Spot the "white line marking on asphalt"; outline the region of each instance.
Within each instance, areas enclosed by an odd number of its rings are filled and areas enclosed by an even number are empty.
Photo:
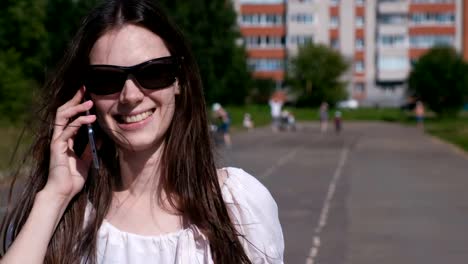
[[[299,147],[296,147],[290,151],[285,155],[278,159],[276,163],[275,163],[263,173],[259,176],[260,179],[264,179],[272,175],[277,169],[285,164],[289,161],[293,159],[297,153],[299,149]]]
[[[317,227],[315,228],[314,233],[312,244],[310,251],[305,263],[308,264],[314,264],[317,257],[318,256],[321,243],[320,236],[323,229],[326,226],[329,212],[331,203],[335,193],[337,183],[341,177],[343,167],[346,161],[348,156],[349,150],[348,148],[344,148],[341,152],[340,159],[332,179],[329,186],[325,201],[324,202]]]

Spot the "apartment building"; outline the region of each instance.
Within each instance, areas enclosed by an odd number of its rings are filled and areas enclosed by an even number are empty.
[[[248,54],[248,63],[253,72],[254,78],[267,78],[275,80],[280,87],[285,75],[286,50],[285,52],[286,34],[285,24],[286,4],[281,0],[267,0],[259,1],[252,0],[248,1],[240,0],[235,0],[234,6],[238,14],[238,23]]]
[[[464,0],[235,0],[234,5],[239,15],[238,22],[249,56],[249,65],[257,78],[270,78],[276,80],[279,86],[284,79],[288,59],[297,55],[298,47],[309,42],[322,43],[339,51],[351,63],[350,71],[343,76],[348,82],[348,91],[351,97],[360,100],[363,105],[395,106],[400,105],[406,97],[406,82],[412,63],[433,46],[442,44],[453,46],[468,59],[468,4],[463,4]]]

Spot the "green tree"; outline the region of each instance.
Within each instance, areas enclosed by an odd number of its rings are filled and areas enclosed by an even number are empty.
[[[44,22],[48,32],[47,39],[47,47],[45,63],[50,68],[55,66],[67,48],[71,39],[76,32],[85,15],[94,7],[95,7],[100,0],[47,0],[46,11],[47,16]]]
[[[293,90],[298,93],[298,97],[297,106],[318,106],[321,102],[325,101],[332,105],[341,100],[345,99],[347,95],[345,88],[345,83],[339,79],[345,73],[348,68],[348,64],[340,53],[323,45],[310,43],[300,48],[298,55],[291,60],[289,74],[287,81]]]
[[[2,74],[2,78],[0,78],[0,114],[2,120],[14,123],[22,119],[32,98],[33,88],[38,86],[35,81],[27,77],[23,71],[22,66],[19,62],[21,63],[20,54],[12,49],[0,52],[0,71]]]
[[[236,45],[236,41],[240,36],[236,24],[236,14],[232,6],[231,1],[219,0],[200,0],[182,1],[164,0],[160,1],[167,10],[173,19],[181,28],[189,42],[199,65],[204,86],[206,99],[210,102],[217,101],[224,104],[243,104],[248,93],[248,89],[252,84],[250,74],[247,68],[245,49],[241,46]]]
[[[44,51],[46,47],[45,41],[47,33],[44,26],[44,20],[46,15],[45,8],[45,0],[4,0],[0,2],[0,72],[2,72],[2,77],[0,80],[0,115],[2,119],[8,119],[12,121],[18,120],[23,115],[31,101],[33,90],[40,85],[36,80],[44,76],[43,64],[44,58]]]
[[[425,103],[433,111],[442,116],[452,116],[458,113],[468,96],[468,65],[464,62],[462,57],[451,47],[441,47],[433,48],[420,58],[414,65],[409,77],[409,91]]]

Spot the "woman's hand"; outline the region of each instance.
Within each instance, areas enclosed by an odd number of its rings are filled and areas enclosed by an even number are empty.
[[[50,149],[50,160],[48,181],[43,191],[45,191],[60,199],[67,204],[83,187],[92,161],[91,153],[88,145],[83,153],[82,157],[78,157],[73,150],[74,138],[81,126],[93,123],[96,119],[96,115],[81,115],[72,122],[68,122],[74,117],[84,113],[92,108],[93,104],[91,100],[82,103],[85,91],[82,87],[71,100],[58,108],[55,119],[55,124]]]

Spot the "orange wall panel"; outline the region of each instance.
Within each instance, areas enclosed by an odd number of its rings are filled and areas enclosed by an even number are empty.
[[[433,13],[449,12],[453,12],[457,9],[456,8],[454,3],[442,3],[438,4],[410,4],[409,8],[409,12],[412,13],[426,12]]]
[[[355,32],[355,37],[358,38],[364,38],[364,36],[365,34],[363,29],[356,29]]]
[[[253,77],[255,78],[262,79],[273,79],[279,81],[285,80],[284,79],[284,71],[258,71],[253,73]]]
[[[242,27],[241,26],[240,31],[243,36],[263,36],[267,35],[272,36],[284,36],[285,34],[285,28],[283,27]]]
[[[355,92],[353,91],[352,97],[354,98],[352,99],[358,100],[362,100],[366,98],[367,96],[366,92]]]
[[[358,16],[362,16],[365,17],[365,8],[361,6],[360,7],[356,7],[356,14],[354,15]]]
[[[279,59],[283,59],[286,57],[286,53],[284,49],[251,49],[247,51],[249,59],[250,58],[264,58]]]
[[[410,27],[409,30],[409,34],[412,35],[455,35],[456,30],[454,26],[439,26],[431,27],[427,26],[429,27]]]
[[[330,39],[335,39],[339,38],[339,33],[338,29],[330,29],[329,31],[329,35]]]
[[[428,51],[428,49],[415,48],[411,48],[409,51],[409,57],[412,59],[416,59],[418,58]]]
[[[356,80],[360,80],[360,81],[364,79],[365,77],[365,73],[361,73],[355,72],[354,75],[354,79]]]
[[[265,14],[284,14],[285,12],[285,5],[283,4],[244,4],[246,5],[241,5],[240,12],[242,14],[260,14],[258,13]]]
[[[362,51],[355,51],[354,56],[354,60],[357,61],[364,61],[364,52]]]
[[[339,16],[339,7],[337,6],[332,6],[331,8],[330,6],[329,12],[330,16]]]

